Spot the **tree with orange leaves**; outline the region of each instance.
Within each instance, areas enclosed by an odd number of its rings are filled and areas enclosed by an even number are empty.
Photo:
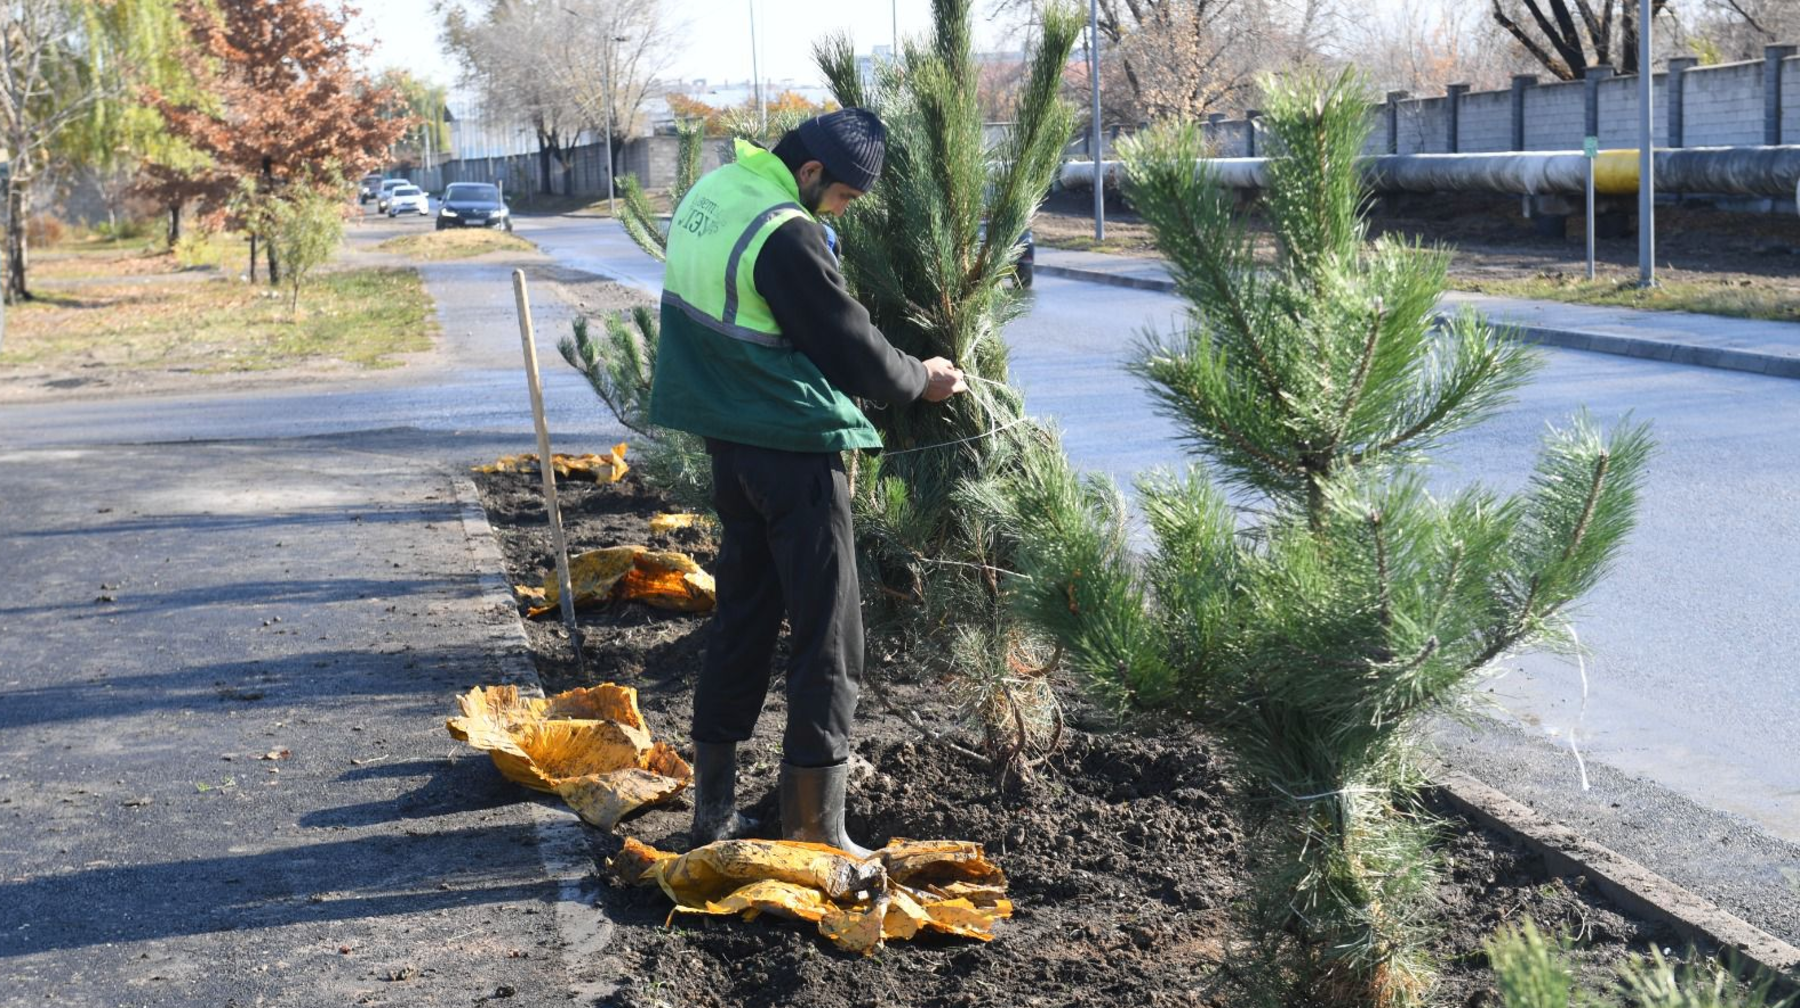
[[[766,135],[772,141],[801,120],[835,110],[839,107],[835,101],[815,102],[793,90],[785,90],[768,100],[760,111],[753,97],[736,106],[717,107],[692,97],[677,93],[669,93],[664,97],[672,113],[680,119],[702,119],[705,135]],[[765,116],[770,126],[765,132],[760,125]]]
[[[359,71],[355,60],[365,48],[349,40],[345,27],[356,11],[346,6],[329,7],[318,0],[184,0],[179,9],[200,59],[202,90],[211,97],[206,102],[182,103],[153,95],[174,133],[211,158],[217,172],[229,180],[252,179],[267,198],[278,199],[289,186],[338,187],[380,163],[389,146],[415,124],[401,108],[404,99],[390,88],[378,87]],[[270,283],[280,280],[274,245],[266,241]],[[252,273],[256,236],[252,235]]]

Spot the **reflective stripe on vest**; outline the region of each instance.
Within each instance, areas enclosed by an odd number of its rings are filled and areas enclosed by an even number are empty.
[[[737,160],[704,176],[684,197],[671,220],[665,265],[660,334],[649,409],[651,423],[727,441],[786,451],[827,452],[881,447],[880,437],[855,403],[827,380],[811,359],[785,339],[768,303],[755,286],[758,256],[772,233],[797,218],[812,219],[798,202],[797,186],[786,166],[769,151],[739,142]]]
[[[700,180],[677,207],[671,221],[664,277],[665,299],[704,327],[726,336],[770,346],[786,346],[767,303],[756,290],[754,280],[756,258],[769,235],[792,219],[811,217],[787,187],[793,185],[784,165],[769,152],[740,143],[737,162],[721,167]]]

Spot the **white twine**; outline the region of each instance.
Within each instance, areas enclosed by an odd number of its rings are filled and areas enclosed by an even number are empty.
[[[884,451],[883,455],[889,457],[937,448],[952,446],[977,441],[993,436],[1010,428],[1026,422],[1030,418],[1020,417],[1006,424],[972,436],[950,441],[916,447],[895,451]]]
[[[1027,580],[1036,580],[1030,576],[1022,573],[991,565],[922,557],[917,557],[917,562],[962,566],[986,571],[990,571]]]
[[[1589,695],[1589,685],[1585,670],[1585,664],[1581,654],[1579,639],[1573,624],[1569,622],[1568,629],[1575,646],[1574,652],[1581,684],[1581,698],[1576,725],[1570,730],[1570,747],[1577,763],[1580,779],[1580,785],[1583,792],[1589,791],[1591,786],[1577,738],[1579,729],[1583,727]]]
[[[894,451],[884,451],[885,456],[896,456],[930,449],[953,446],[977,441],[997,434],[1027,421],[1028,417],[1022,416],[1003,425],[991,428],[980,434],[955,440]],[[1006,383],[964,373],[964,380],[1011,389]],[[992,412],[991,406],[989,410],[991,416]]]
[[[1285,797],[1296,802],[1304,802],[1356,794],[1366,794],[1379,792],[1384,789],[1363,785],[1352,785],[1344,788],[1311,795],[1297,796],[1292,794],[1278,784],[1271,785]]]

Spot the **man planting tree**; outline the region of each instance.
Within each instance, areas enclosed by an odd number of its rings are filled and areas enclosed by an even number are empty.
[[[836,214],[875,185],[884,161],[886,132],[876,115],[863,109],[848,108],[805,121],[769,150],[738,140],[735,161],[701,178],[677,206],[670,231],[650,420],[704,437],[712,459],[713,501],[724,530],[716,567],[718,605],[694,701],[695,799],[692,842],[698,846],[736,834],[749,824],[735,812],[736,746],[751,737],[767,690],[776,638],[784,613],[789,623],[788,709],[779,786],[784,837],[827,844],[862,857],[870,853],[847,838],[843,823],[849,740],[863,658],[863,629],[843,450],[880,449],[881,440],[851,396],[886,404],[941,401],[965,389],[962,372],[941,356],[921,361],[893,348],[846,288],[819,217]]]

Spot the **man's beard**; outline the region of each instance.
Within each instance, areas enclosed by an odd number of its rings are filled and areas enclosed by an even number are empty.
[[[800,201],[807,211],[815,216],[830,184],[822,176],[809,184],[804,184],[799,187]]]

